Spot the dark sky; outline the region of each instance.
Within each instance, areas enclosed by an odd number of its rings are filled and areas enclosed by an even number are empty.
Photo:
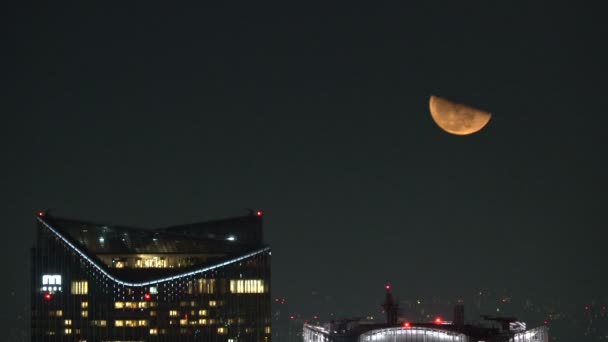
[[[16,316],[28,303],[28,254],[35,232],[34,213],[41,208],[53,208],[57,214],[88,220],[151,227],[241,215],[247,207],[264,208],[266,238],[273,248],[273,292],[290,299],[292,307],[306,310],[312,289],[348,305],[353,314],[379,305],[383,284],[389,280],[401,297],[424,295],[459,296],[479,288],[507,288],[519,297],[559,296],[573,301],[606,296],[606,202],[608,165],[606,159],[607,28],[602,8],[580,2],[492,1],[428,1],[316,3],[200,2],[193,6],[164,1],[120,2],[31,3],[26,1],[4,8],[2,107],[2,207],[4,247],[0,251],[4,263],[2,324],[18,325]],[[429,117],[428,98],[433,93],[493,112],[489,125],[477,135],[457,138],[438,129]]]

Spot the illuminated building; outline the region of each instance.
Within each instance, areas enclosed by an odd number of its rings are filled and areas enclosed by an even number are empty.
[[[512,317],[499,317],[483,316],[486,322],[491,322],[490,327],[486,324],[465,324],[464,317],[464,308],[461,304],[454,307],[454,321],[445,321],[439,316],[428,322],[412,322],[397,318],[399,307],[394,301],[388,285],[386,287],[387,292],[383,306],[387,319],[387,323],[373,323],[357,319],[343,320],[333,320],[329,323],[322,325],[304,324],[303,332],[304,342],[548,342],[548,328],[543,326],[527,329],[526,324]],[[496,328],[496,322],[500,326]]]
[[[55,217],[41,212],[37,218],[37,241],[32,251],[31,296],[32,315],[31,320],[32,341],[221,341],[225,342],[248,341],[270,341],[271,332],[270,285],[270,248],[263,243],[262,212],[257,212],[242,217],[156,229],[140,229],[83,222]]]

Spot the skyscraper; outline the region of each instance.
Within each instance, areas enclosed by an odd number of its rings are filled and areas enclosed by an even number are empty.
[[[258,211],[246,216],[207,222],[154,229],[142,229],[64,219],[40,212],[37,218],[37,240],[31,254],[32,262],[31,277],[32,341],[269,341],[271,334],[270,283],[270,248],[263,243],[263,214]]]

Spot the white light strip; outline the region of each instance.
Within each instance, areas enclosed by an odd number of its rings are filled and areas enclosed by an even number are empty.
[[[252,252],[234,259],[229,260],[222,263],[186,273],[170,277],[139,283],[131,283],[119,280],[111,275],[107,272],[93,260],[89,258],[86,254],[65,238],[55,229],[39,217],[36,219],[73,249],[102,273],[113,281],[122,285],[136,287],[152,285],[156,284],[202,273],[229,265],[265,252],[270,251],[270,247],[266,247],[262,249]]]

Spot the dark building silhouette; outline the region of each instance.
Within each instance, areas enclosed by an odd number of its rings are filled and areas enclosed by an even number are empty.
[[[37,239],[31,254],[31,319],[32,341],[221,341],[225,342],[248,341],[270,341],[271,331],[270,284],[270,248],[263,243],[262,212],[255,212],[250,215],[215,221],[154,229],[140,229],[71,220],[40,213],[37,219]]]
[[[399,309],[399,305],[394,300],[390,290],[391,289],[390,285],[386,285],[386,291],[384,303],[382,304],[386,317],[387,324],[392,325],[396,325],[398,321]]]

